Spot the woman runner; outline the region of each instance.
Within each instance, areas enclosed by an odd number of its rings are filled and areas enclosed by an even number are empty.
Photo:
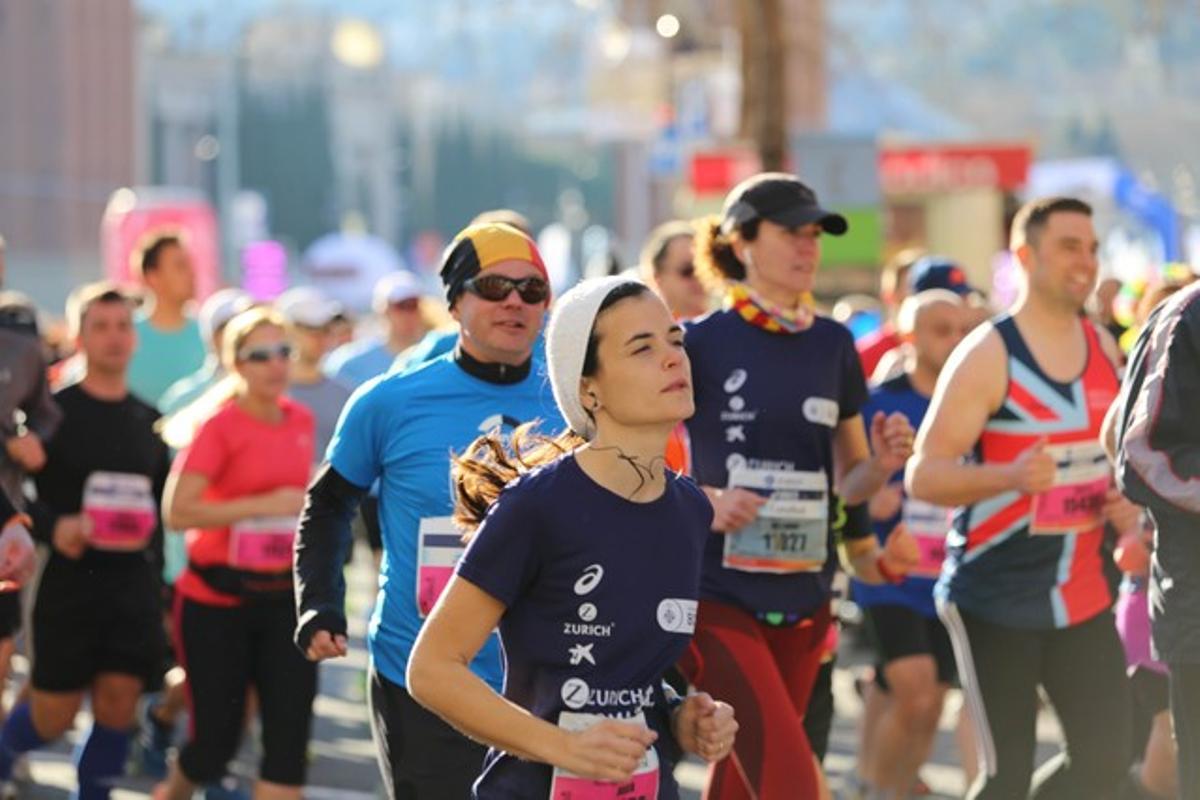
[[[620,277],[582,282],[558,302],[548,327],[547,357],[555,399],[571,430],[554,440],[540,439],[533,448],[520,430],[507,448],[495,435],[480,439],[456,462],[457,519],[474,533],[449,587],[421,632],[409,665],[408,686],[414,697],[469,735],[492,746],[473,791],[476,798],[677,798],[679,793],[671,771],[682,750],[716,762],[729,753],[737,727],[731,707],[700,693],[681,700],[665,688],[663,673],[685,649],[694,625],[703,545],[711,520],[711,508],[695,484],[664,469],[662,455],[672,428],[693,412],[690,371],[680,329],[663,303],[643,284]],[[498,624],[507,662],[504,696],[495,693],[465,666]]]

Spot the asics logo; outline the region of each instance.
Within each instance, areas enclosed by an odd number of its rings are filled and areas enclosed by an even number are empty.
[[[732,394],[738,391],[747,381],[748,375],[747,370],[740,368],[733,370],[724,383],[723,389],[728,393]]]
[[[602,579],[604,574],[604,568],[599,564],[592,564],[585,568],[582,574],[574,584],[574,591],[576,595],[581,596],[589,594],[598,586]]]

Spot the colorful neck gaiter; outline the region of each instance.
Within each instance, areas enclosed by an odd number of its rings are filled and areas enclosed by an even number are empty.
[[[725,305],[739,313],[741,317],[751,324],[773,333],[791,334],[807,330],[813,324],[814,314],[811,305],[811,296],[805,295],[799,307],[793,310],[783,309],[771,303],[753,291],[747,284],[738,282],[731,284],[726,294]]]

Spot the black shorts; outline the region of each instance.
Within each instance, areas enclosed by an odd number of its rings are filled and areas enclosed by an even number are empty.
[[[905,606],[884,604],[867,607],[864,612],[876,646],[879,660],[876,672],[876,683],[887,692],[889,688],[883,673],[883,667],[895,660],[909,656],[930,655],[935,659],[938,682],[945,685],[953,685],[957,676],[953,647],[946,629],[938,618],[928,618]]]
[[[21,616],[20,591],[0,593],[0,640],[11,638],[21,629]]]
[[[53,552],[39,580],[32,616],[33,654],[32,684],[35,689],[52,692],[79,691],[89,686],[98,674],[111,672],[133,675],[152,687],[158,683],[166,645],[162,621],[159,582],[150,563],[135,556],[95,557],[88,555],[76,562]]]

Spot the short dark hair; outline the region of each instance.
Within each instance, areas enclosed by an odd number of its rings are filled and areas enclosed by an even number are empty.
[[[179,236],[175,234],[168,234],[158,236],[151,240],[142,252],[140,263],[141,273],[144,276],[158,267],[163,251],[169,247],[174,246],[182,247],[182,242]]]
[[[1013,218],[1010,235],[1010,250],[1015,251],[1024,244],[1036,245],[1051,216],[1058,212],[1080,213],[1090,218],[1093,214],[1093,208],[1083,200],[1067,196],[1051,196],[1032,200],[1023,205]]]
[[[66,317],[72,335],[76,336],[81,332],[87,312],[96,304],[121,303],[132,311],[135,305],[134,300],[117,285],[107,281],[100,281],[81,286],[71,293],[67,300]]]
[[[661,272],[668,248],[674,241],[684,238],[695,239],[696,231],[691,222],[679,220],[662,223],[651,231],[640,254],[640,262],[644,270],[650,267],[655,276]]]

